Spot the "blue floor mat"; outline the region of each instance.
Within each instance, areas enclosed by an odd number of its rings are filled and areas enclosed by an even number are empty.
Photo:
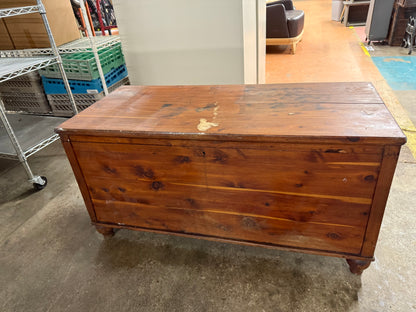
[[[416,56],[395,56],[391,57],[372,57],[373,62],[375,63],[380,72],[384,78],[388,83],[393,90],[416,90]]]

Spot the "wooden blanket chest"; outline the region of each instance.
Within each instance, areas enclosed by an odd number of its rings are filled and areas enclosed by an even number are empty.
[[[385,206],[401,145],[405,143],[405,137],[373,87],[370,83],[312,83],[304,84],[194,86],[124,86],[64,123],[57,129],[74,172],[92,222],[103,235],[111,235],[114,228],[153,231],[251,245],[257,245],[346,258],[352,272],[360,274],[372,261]]]

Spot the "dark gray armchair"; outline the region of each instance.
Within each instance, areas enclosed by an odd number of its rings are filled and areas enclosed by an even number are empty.
[[[304,26],[304,11],[300,10],[295,10],[292,0],[278,0],[276,1],[268,2],[266,9],[266,45],[290,45],[292,53],[295,53],[297,44],[302,38]]]

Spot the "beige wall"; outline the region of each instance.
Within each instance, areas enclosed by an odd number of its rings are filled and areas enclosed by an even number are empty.
[[[133,1],[113,0],[124,52],[132,84],[157,85],[186,84],[225,84],[244,83],[244,58],[242,1],[238,0],[137,0]]]

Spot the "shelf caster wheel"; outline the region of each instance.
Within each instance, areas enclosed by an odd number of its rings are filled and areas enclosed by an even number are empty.
[[[47,184],[47,178],[45,176],[41,176],[36,178],[37,182],[35,182],[34,181],[33,186],[36,191],[39,191],[45,188]]]

